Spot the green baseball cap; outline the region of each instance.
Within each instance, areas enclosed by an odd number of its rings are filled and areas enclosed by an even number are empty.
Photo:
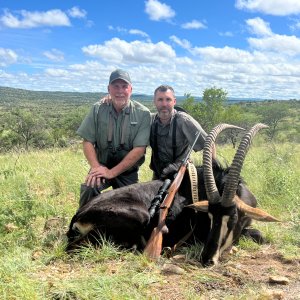
[[[131,84],[131,80],[129,74],[125,70],[119,69],[117,69],[111,73],[109,80],[109,84],[110,84],[114,81],[118,79],[124,80],[125,81],[130,84]]]

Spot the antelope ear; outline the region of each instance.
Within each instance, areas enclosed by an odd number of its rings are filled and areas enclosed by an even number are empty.
[[[83,223],[79,221],[78,221],[73,224],[73,228],[72,228],[73,230],[77,229],[79,231],[81,235],[87,235],[94,227],[94,225],[90,223]]]
[[[185,206],[193,209],[196,211],[207,212],[208,212],[208,205],[209,205],[207,200],[202,200],[204,201],[198,201],[192,204]]]
[[[281,222],[280,220],[276,218],[264,211],[258,208],[254,208],[244,203],[242,199],[236,195],[235,194],[234,200],[238,208],[250,217],[255,220],[265,222]]]

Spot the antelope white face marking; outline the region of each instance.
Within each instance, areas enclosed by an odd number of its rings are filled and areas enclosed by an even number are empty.
[[[232,245],[233,239],[233,230],[232,230],[229,232],[228,233],[229,229],[227,225],[228,224],[229,216],[224,216],[222,222],[222,228],[221,232],[222,240],[224,244],[222,246],[222,243],[219,252],[220,250],[220,255],[222,255],[223,251],[230,247]]]
[[[218,245],[216,253],[213,255],[212,260],[215,266],[216,265],[217,265],[219,261],[219,259],[224,250],[231,246],[233,238],[233,232],[231,231],[228,236],[228,222],[230,218],[230,216],[224,215],[222,218],[222,222],[220,230],[220,234],[218,240]],[[226,239],[225,242],[224,244],[224,239]]]

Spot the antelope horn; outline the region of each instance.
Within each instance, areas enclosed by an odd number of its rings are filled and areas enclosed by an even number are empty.
[[[258,208],[254,208],[250,206],[243,202],[243,201],[240,197],[236,196],[235,195],[234,200],[238,208],[250,217],[255,220],[265,222],[281,222],[280,220],[276,218],[264,211]]]
[[[192,204],[186,206],[186,207],[194,209],[196,211],[204,212],[208,212],[208,208],[209,202],[206,200],[200,200],[202,201],[198,201]]]
[[[216,185],[213,173],[212,166],[212,148],[215,142],[217,135],[222,131],[228,128],[239,129],[244,130],[244,129],[233,125],[225,124],[220,124],[215,127],[212,130],[207,136],[205,140],[205,143],[203,153],[203,161],[204,179],[205,187],[208,199],[209,202],[214,203],[219,202],[220,198],[221,198]]]
[[[268,126],[262,123],[258,123],[251,128],[243,137],[237,150],[230,168],[222,196],[222,206],[227,207],[233,205],[233,201],[236,190],[238,184],[243,163],[250,145],[253,138],[259,130],[264,128],[268,128]]]

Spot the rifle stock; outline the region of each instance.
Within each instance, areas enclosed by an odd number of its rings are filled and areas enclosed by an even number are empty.
[[[166,197],[160,207],[160,211],[158,225],[153,230],[150,237],[144,250],[144,254],[149,258],[154,260],[159,258],[162,250],[163,234],[168,233],[168,229],[166,226],[165,221],[168,214],[169,208],[171,207],[174,198],[179,188],[186,170],[187,164],[191,153],[198,139],[200,132],[198,132],[195,139],[193,144],[190,149],[187,155],[183,161],[169,189]]]
[[[179,188],[186,170],[186,164],[182,164],[176,176],[169,189],[166,197],[160,207],[159,220],[158,225],[153,230],[146,246],[144,250],[144,254],[151,259],[155,259],[159,258],[162,250],[163,234],[168,233],[168,229],[166,226],[165,222],[169,209],[171,206],[174,198]]]

